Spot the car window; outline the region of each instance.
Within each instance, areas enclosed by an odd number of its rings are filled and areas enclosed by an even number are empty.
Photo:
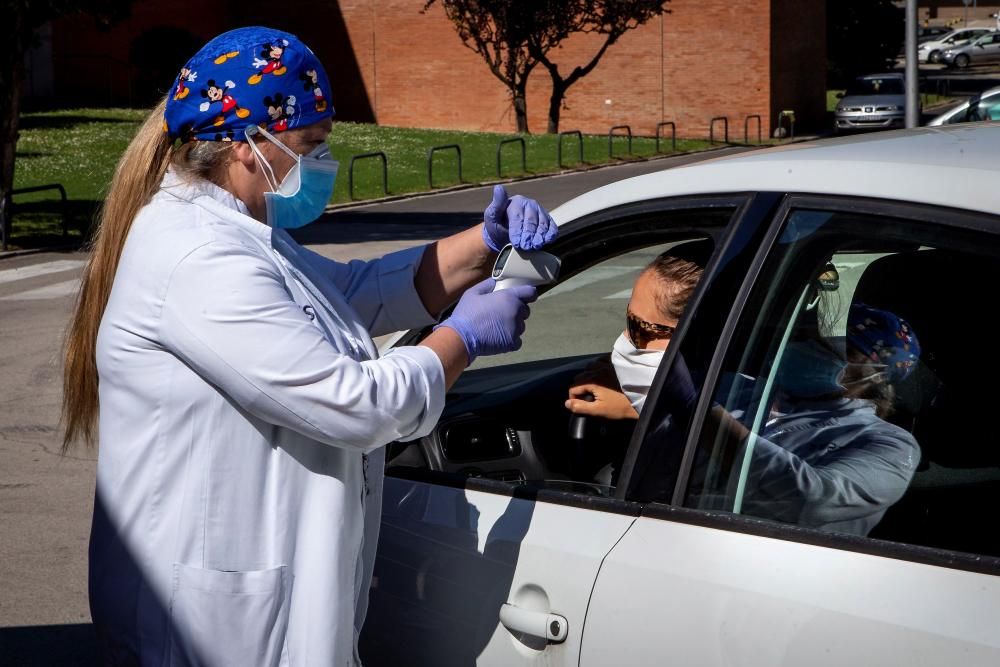
[[[903,84],[902,79],[895,77],[876,78],[874,77],[864,77],[855,80],[850,84],[845,92],[845,96],[872,95],[900,95],[904,93]]]
[[[972,508],[992,507],[1000,498],[1000,435],[983,420],[997,400],[992,380],[1000,370],[1000,360],[976,342],[990,327],[992,314],[980,301],[990,287],[1000,248],[994,238],[891,218],[852,213],[802,210],[793,211],[749,298],[714,385],[711,406],[702,422],[684,500],[687,507],[733,513],[821,531],[990,555],[1000,555],[1000,536],[983,529]]]
[[[626,308],[635,278],[655,257],[684,241],[676,240],[669,242],[640,248],[603,261],[568,278],[541,295],[532,307],[528,325],[522,337],[522,349],[509,354],[477,358],[470,370],[567,357],[608,353],[612,345],[624,328]]]

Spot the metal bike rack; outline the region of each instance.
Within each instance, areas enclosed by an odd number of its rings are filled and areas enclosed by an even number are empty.
[[[522,172],[527,172],[526,163],[526,145],[525,140],[521,137],[515,137],[502,140],[498,143],[496,151],[496,170],[497,178],[501,178],[501,149],[505,144],[520,143],[521,167]]]
[[[557,151],[557,163],[560,168],[563,168],[562,153],[563,139],[567,136],[576,136],[578,139],[579,156],[578,161],[584,163],[583,138],[582,132],[578,130],[568,131],[560,132],[558,136]]]
[[[627,154],[632,155],[632,132],[629,125],[616,125],[609,129],[608,136],[608,157],[613,158],[613,141],[615,130],[626,130],[628,142],[627,145]]]
[[[62,235],[64,239],[68,238],[68,198],[64,187],[60,184],[48,184],[44,185],[36,186],[10,190],[11,209],[8,214],[13,215],[13,206],[12,204],[13,196],[17,195],[54,190],[59,191],[61,202],[62,224]],[[9,240],[6,236],[6,232],[4,230],[2,242],[2,249],[6,251]]]
[[[349,165],[349,196],[351,200],[355,200],[354,193],[354,167],[357,160],[372,158],[380,158],[382,166],[382,187],[384,195],[388,195],[387,180],[387,158],[384,152],[379,151],[352,156]]]
[[[663,127],[670,126],[671,130],[671,135],[672,151],[676,151],[676,124],[672,121],[666,121],[662,122],[659,122],[656,127],[656,153],[660,153],[661,130]]]
[[[748,132],[750,119],[756,119],[757,123],[757,143],[762,144],[762,120],[761,116],[757,114],[752,115],[748,115],[745,119],[744,128],[744,143],[749,145],[749,134]]]
[[[433,190],[433,156],[436,151],[453,149],[457,152],[458,166],[458,179],[459,183],[463,183],[462,168],[462,155],[460,146],[457,144],[448,144],[430,148],[428,152],[428,165],[427,169],[428,179],[428,187]]]
[[[710,120],[710,143],[715,144],[714,133],[714,129],[716,122],[721,120],[723,122],[724,134],[724,143],[729,143],[728,136],[728,117],[724,116],[715,117]]]
[[[782,122],[786,117],[789,121],[789,139],[794,139],[794,134],[795,114],[794,110],[783,110],[778,114],[777,125],[779,131],[782,127]]]

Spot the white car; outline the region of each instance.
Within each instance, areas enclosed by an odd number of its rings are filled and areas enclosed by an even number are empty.
[[[1000,120],[1000,87],[995,87],[987,90],[963,103],[952,108],[928,122],[926,126],[938,126],[964,122],[970,122],[996,120]]]
[[[986,28],[962,28],[954,30],[938,39],[926,41],[918,45],[918,61],[933,63],[939,62],[941,54],[946,50],[981,36],[993,30]]]
[[[991,419],[1000,397],[994,287],[1000,259],[1000,126],[954,125],[790,145],[640,176],[591,191],[553,211],[562,233],[550,250],[562,259],[562,276],[533,306],[521,351],[478,361],[453,389],[435,433],[417,442],[389,445],[381,537],[361,649],[365,665],[609,666],[920,665],[997,666],[1000,662],[1000,534],[990,521],[1000,504],[1000,433]],[[920,339],[920,362],[895,387],[892,431],[920,444],[894,497],[882,501],[832,471],[840,453],[857,445],[857,432],[837,429],[838,416],[829,415],[830,441],[808,456],[831,457],[831,467],[802,461],[771,471],[784,496],[761,484],[756,457],[776,422],[775,379],[791,364],[790,342],[806,321],[832,336],[844,335],[847,305],[859,302],[896,313]],[[610,348],[622,331],[632,280],[662,250],[696,239],[708,239],[715,250],[666,352],[638,422],[593,421],[578,429],[562,405],[574,376]],[[747,437],[729,438],[720,427],[720,409],[746,425]],[[863,477],[884,466],[882,450],[861,451],[874,462],[847,471]],[[864,530],[816,518],[823,514],[866,517]],[[689,373],[696,395],[678,404],[674,390]]]

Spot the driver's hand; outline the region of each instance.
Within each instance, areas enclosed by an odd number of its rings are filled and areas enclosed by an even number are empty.
[[[638,419],[638,414],[627,398],[622,392],[600,384],[592,383],[583,383],[575,385],[569,389],[569,397],[565,404],[566,408],[573,413],[588,416],[595,416],[613,420]],[[592,396],[592,400],[584,400],[587,395]]]

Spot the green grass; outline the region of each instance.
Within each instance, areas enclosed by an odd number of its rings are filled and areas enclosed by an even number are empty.
[[[133,109],[73,109],[23,115],[15,168],[15,189],[60,182],[65,188],[70,202],[70,240],[79,240],[106,191],[117,160],[130,141],[146,112]],[[499,140],[517,135],[434,130],[409,129],[343,122],[335,122],[328,142],[341,165],[333,203],[349,202],[348,171],[351,156],[381,150],[387,155],[389,195],[427,191],[427,150],[436,145],[459,144],[462,151],[464,184],[496,180],[496,150]],[[12,241],[17,246],[44,245],[62,241],[61,218],[55,191],[16,197]],[[558,172],[556,135],[523,135],[526,145],[526,172],[521,171],[518,144],[504,146],[502,178]],[[568,167],[602,164],[626,158],[626,138],[614,138],[615,159],[609,159],[607,135],[584,136],[584,165],[579,164],[577,138],[564,138],[563,163]],[[355,197],[359,199],[383,197],[379,160],[371,159],[355,163]],[[440,187],[458,184],[456,152],[451,150],[434,154],[434,185]],[[631,157],[647,157],[655,154],[655,139],[634,137]],[[708,141],[678,139],[678,152],[708,148]],[[669,140],[663,140],[662,148],[670,150]]]

